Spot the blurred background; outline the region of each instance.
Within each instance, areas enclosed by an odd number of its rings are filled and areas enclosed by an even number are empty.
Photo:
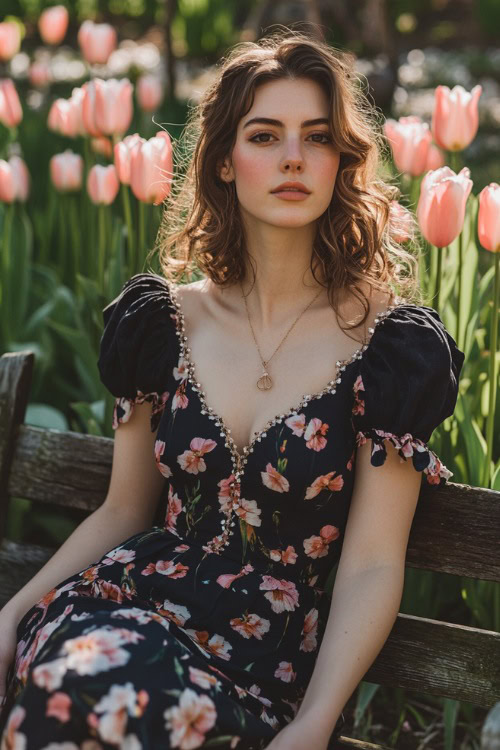
[[[180,137],[190,110],[216,75],[216,64],[234,43],[257,40],[277,26],[293,27],[306,21],[309,33],[354,54],[359,82],[379,111],[391,148],[382,166],[382,175],[402,188],[401,211],[415,212],[424,193],[423,180],[430,170],[451,168],[462,214],[441,243],[433,229],[440,216],[421,221],[419,242],[407,241],[419,259],[421,285],[427,303],[435,306],[466,356],[456,413],[432,435],[430,446],[454,473],[453,481],[500,490],[500,418],[498,404],[499,213],[500,137],[500,0],[167,0],[67,0],[56,5],[42,0],[2,0],[0,12],[0,296],[1,304],[0,353],[29,349],[35,353],[35,374],[25,421],[32,425],[112,437],[113,399],[100,382],[96,364],[102,327],[102,308],[118,294],[125,279],[143,269],[147,253],[153,248],[168,187],[153,176],[172,167],[172,142]],[[406,750],[479,749],[479,730],[486,713],[474,706],[401,690],[387,690],[363,681],[345,711],[351,735]],[[495,584],[407,569],[401,612],[500,631],[500,594]],[[84,517],[80,511],[35,510],[27,499],[11,499],[6,534],[10,539],[57,547]],[[463,124],[459,139],[453,131],[453,122]]]

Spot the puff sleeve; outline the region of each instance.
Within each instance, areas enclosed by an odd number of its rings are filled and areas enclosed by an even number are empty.
[[[112,426],[115,430],[120,424],[129,420],[135,404],[147,401],[152,403],[151,430],[156,430],[169,395],[165,388],[168,376],[175,364],[175,324],[172,312],[170,292],[167,281],[163,277],[149,273],[138,273],[125,282],[119,295],[103,309],[104,330],[101,339],[97,364],[101,381],[115,397]]]
[[[385,441],[389,440],[396,448],[402,460],[411,457],[415,469],[423,472],[428,483],[433,486],[444,485],[453,474],[426,444],[435,428],[453,413],[458,395],[459,379],[464,360],[464,353],[458,349],[456,343],[445,327],[437,311],[427,306],[405,303],[396,306],[378,322],[360,360],[359,373],[354,384],[354,401],[352,419],[357,447],[371,440],[371,465],[382,466],[387,456]]]

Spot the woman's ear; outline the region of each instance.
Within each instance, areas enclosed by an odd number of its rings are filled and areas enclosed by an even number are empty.
[[[220,168],[219,173],[220,179],[226,182],[230,182],[234,180],[234,172],[232,166],[227,158],[223,161],[223,166]]]

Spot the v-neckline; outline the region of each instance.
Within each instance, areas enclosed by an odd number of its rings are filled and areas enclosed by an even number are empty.
[[[341,381],[341,374],[355,359],[360,359],[368,347],[379,323],[386,319],[396,309],[409,303],[403,301],[389,306],[375,317],[372,326],[368,328],[369,335],[361,346],[345,359],[336,361],[336,370],[334,376],[321,391],[311,394],[304,394],[299,401],[284,412],[274,416],[260,429],[254,432],[250,443],[244,446],[241,453],[232,437],[230,429],[223,418],[209,405],[202,385],[196,375],[196,367],[191,355],[191,350],[186,332],[185,317],[176,289],[172,282],[165,279],[170,299],[177,312],[175,319],[175,328],[179,340],[181,356],[186,366],[186,377],[190,384],[193,391],[197,393],[202,406],[202,414],[207,413],[222,430],[221,436],[225,438],[225,443],[238,467],[245,464],[249,454],[253,451],[255,444],[265,438],[268,430],[272,428],[275,424],[297,414],[312,400],[319,399],[327,393],[336,393],[336,387]]]

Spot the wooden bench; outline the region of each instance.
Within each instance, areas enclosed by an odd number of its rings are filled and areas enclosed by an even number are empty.
[[[101,504],[107,492],[112,462],[113,439],[42,428],[23,424],[28,401],[34,361],[33,352],[6,353],[0,359],[0,608],[46,563],[55,549],[19,543],[4,538],[9,497],[25,498],[40,504],[81,509],[90,513]],[[487,709],[500,700],[500,633],[492,631],[399,613],[386,644],[364,677],[366,681],[468,702]],[[439,490],[423,486],[411,531],[406,560],[407,566],[477,579],[500,582],[500,492],[451,483]],[[373,750],[381,746],[342,736],[338,746]],[[486,717],[493,735],[500,728],[500,702]],[[162,525],[162,510],[154,522]]]

